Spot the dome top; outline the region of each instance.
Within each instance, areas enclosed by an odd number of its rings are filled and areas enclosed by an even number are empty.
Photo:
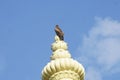
[[[69,53],[67,43],[62,39],[64,39],[63,35],[60,34],[62,33],[61,29],[59,34],[59,27],[58,29],[58,35],[55,36],[55,40],[51,47],[51,48],[53,52],[51,56],[51,61],[46,65],[42,71],[42,80],[84,80],[85,70],[84,72],[84,67],[81,65],[83,64],[81,64],[75,60],[71,58],[71,54]],[[56,28],[56,32],[57,34],[57,30]]]
[[[57,35],[55,37],[55,41],[52,45],[51,48],[53,52],[52,56],[51,57],[52,60],[60,58],[71,58],[71,56],[68,50],[67,51],[68,48],[67,43],[62,40],[61,41]]]
[[[51,49],[53,50],[51,51],[56,51],[58,49],[62,49],[67,50],[68,48],[67,43],[62,40],[60,40],[60,39],[56,34],[55,39],[55,41],[52,45]]]

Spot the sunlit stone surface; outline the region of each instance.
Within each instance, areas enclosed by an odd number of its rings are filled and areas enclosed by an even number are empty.
[[[85,71],[84,70],[83,66],[75,60],[71,58],[71,54],[69,53],[67,43],[62,40],[60,40],[58,36],[55,36],[55,41],[52,45],[51,48],[53,52],[51,58],[50,56],[51,60],[47,65],[46,65],[42,71],[42,80],[84,80]]]

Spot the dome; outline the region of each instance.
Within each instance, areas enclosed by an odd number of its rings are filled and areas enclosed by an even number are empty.
[[[51,56],[51,61],[46,65],[42,71],[42,80],[84,80],[85,70],[84,72],[84,67],[81,65],[83,64],[81,64],[75,60],[71,58],[71,54],[69,53],[67,43],[61,40],[60,40],[58,36],[55,36],[55,41],[52,45],[51,48],[53,52]]]

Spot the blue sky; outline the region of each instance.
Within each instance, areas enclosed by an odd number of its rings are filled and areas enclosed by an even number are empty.
[[[50,61],[50,57],[52,53],[50,48],[55,36],[54,28],[56,24],[59,24],[65,34],[65,40],[69,46],[69,50],[73,58],[77,60],[84,65],[86,72],[85,80],[119,80],[120,78],[119,73],[120,75],[120,14],[120,0],[43,0],[0,0],[0,80],[41,80],[41,71],[46,64]]]

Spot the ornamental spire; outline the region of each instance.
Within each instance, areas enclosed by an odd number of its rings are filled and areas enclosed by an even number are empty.
[[[75,60],[71,58],[71,54],[69,53],[67,43],[64,41],[62,40],[65,38],[61,38],[60,34],[57,34],[56,32],[55,41],[52,45],[51,48],[53,52],[51,56],[51,61],[46,65],[42,71],[42,80],[84,80],[84,76],[85,72],[84,71],[84,67],[79,63]]]

